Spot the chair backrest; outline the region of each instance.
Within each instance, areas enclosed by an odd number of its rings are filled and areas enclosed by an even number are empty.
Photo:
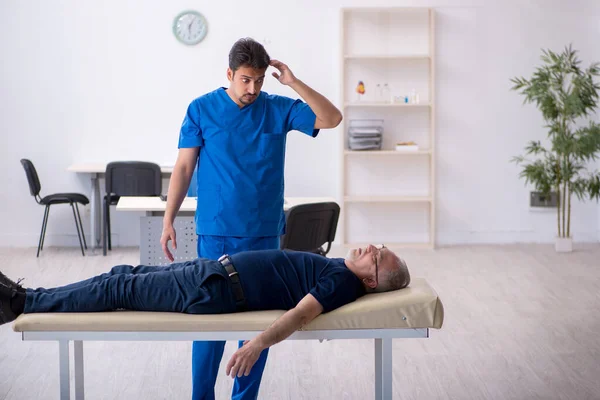
[[[338,204],[334,202],[317,203],[303,204],[291,207],[287,213],[286,234],[282,237],[280,248],[285,249],[311,252],[325,255],[329,252],[331,245],[335,238],[339,216],[340,208]],[[327,242],[327,248],[323,251],[322,246]]]
[[[41,189],[41,185],[35,168],[33,164],[30,160],[26,159],[21,159],[20,161],[25,171],[27,178],[31,195],[37,198]]]
[[[135,161],[118,161],[114,162],[110,162],[107,166],[105,174],[105,185],[106,193],[119,196],[160,196],[162,189],[162,185],[161,170],[159,165],[151,162]]]

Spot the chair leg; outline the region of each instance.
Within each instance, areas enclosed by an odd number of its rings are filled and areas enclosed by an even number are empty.
[[[105,197],[103,207],[104,208],[102,226],[103,227],[102,232],[103,251],[103,255],[106,256],[107,254],[107,202]]]
[[[48,222],[50,205],[48,205],[47,208],[47,213],[45,213],[43,225],[43,231],[40,250],[43,251],[45,240],[45,236]]]
[[[81,250],[83,256],[85,256],[81,235],[76,213],[74,204],[71,201],[70,205],[71,205],[75,223],[77,231],[79,241]]]
[[[81,229],[81,232],[85,249],[87,250],[88,249],[84,233],[84,231],[81,219],[80,214],[77,203],[75,203],[75,209],[76,209],[79,222],[79,225]]]
[[[111,229],[110,210],[110,203],[107,203],[106,210],[107,233],[108,250],[111,251],[112,249]]]
[[[47,222],[47,218],[49,213],[49,205],[46,205],[40,235],[38,246],[37,254],[36,257],[39,257],[40,250],[42,249],[43,245],[43,241],[45,234],[45,230]]]

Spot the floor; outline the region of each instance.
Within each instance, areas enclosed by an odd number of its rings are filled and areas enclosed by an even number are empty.
[[[433,250],[402,250],[413,276],[425,277],[438,292],[446,310],[443,329],[431,331],[430,338],[395,340],[393,344],[394,399],[600,399],[600,244],[580,245],[571,254],[557,254],[551,245],[514,245],[450,247]],[[373,340],[335,340],[322,343],[315,341],[292,341],[280,343],[271,349],[259,397],[265,399],[370,399],[374,397]],[[190,342],[86,342],[84,346],[86,399],[189,399],[191,391]],[[106,271],[114,264],[138,264],[138,248],[117,248],[106,258],[97,250],[82,258],[77,248],[47,248],[37,260],[34,248],[22,249],[0,248],[0,263],[3,272],[12,277],[25,277],[25,285],[51,287],[82,279]],[[9,324],[0,327],[0,399],[58,399],[58,345],[53,342],[22,342]],[[232,380],[224,374],[224,366],[238,344],[228,341],[216,387],[216,399],[230,398]],[[333,247],[330,256],[343,256],[344,250]]]

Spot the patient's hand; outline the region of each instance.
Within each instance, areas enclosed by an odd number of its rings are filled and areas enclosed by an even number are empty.
[[[235,377],[248,376],[253,366],[258,359],[263,349],[253,341],[246,341],[243,346],[236,351],[228,363],[226,369],[227,376]]]

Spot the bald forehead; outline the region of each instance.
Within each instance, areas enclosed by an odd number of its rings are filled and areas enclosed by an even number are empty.
[[[385,265],[387,269],[392,270],[397,269],[400,264],[401,266],[401,259],[393,252],[387,248],[383,248],[381,251],[381,263]]]

